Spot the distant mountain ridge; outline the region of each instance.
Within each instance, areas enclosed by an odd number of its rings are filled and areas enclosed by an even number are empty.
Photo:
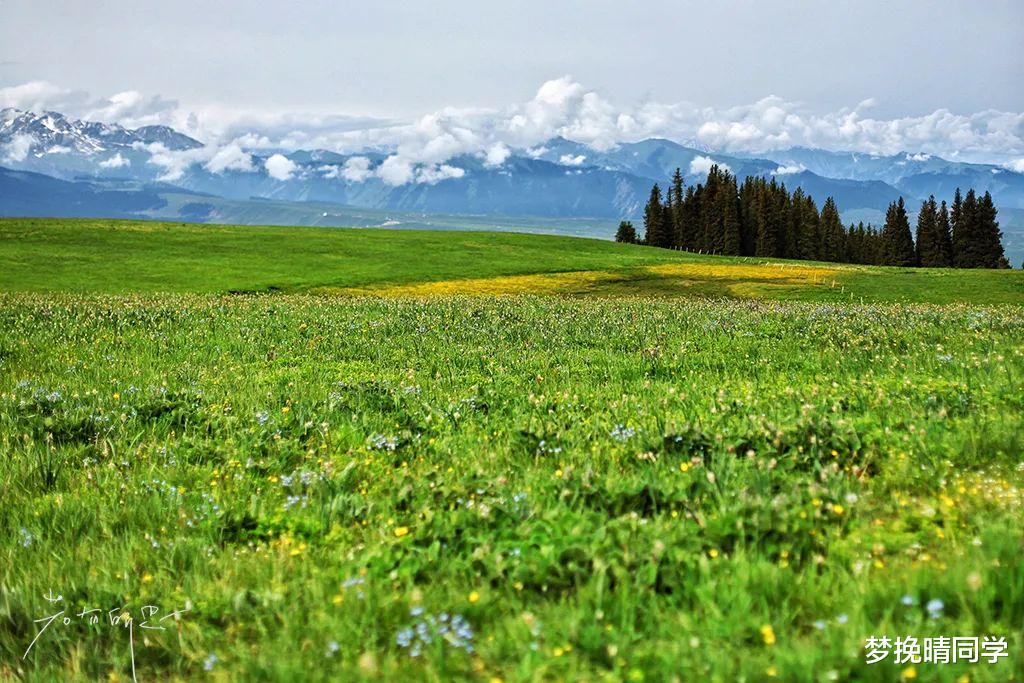
[[[349,155],[322,149],[280,151],[293,166],[287,174],[271,173],[267,166],[271,151],[238,150],[237,164],[212,163],[219,150],[164,125],[130,129],[119,125],[76,120],[55,112],[38,113],[3,108],[0,112],[0,166],[85,184],[91,212],[100,199],[123,200],[125,196],[96,194],[97,189],[136,191],[160,182],[164,193],[168,187],[229,199],[234,205],[259,199],[277,202],[321,202],[361,209],[417,213],[507,217],[515,216],[612,221],[639,218],[653,183],[665,185],[674,170],[680,167],[688,184],[702,182],[711,164],[728,168],[737,177],[772,176],[792,190],[800,186],[821,205],[828,196],[834,197],[846,221],[881,222],[886,207],[902,195],[911,208],[930,194],[949,199],[956,186],[991,191],[999,208],[1024,209],[1024,175],[993,165],[954,162],[924,154],[879,155],[796,148],[757,155],[738,153],[726,154],[687,146],[665,139],[650,139],[599,149],[559,137],[530,148],[515,149],[499,164],[491,164],[481,155],[461,155],[444,162],[452,170],[445,179],[400,185],[387,184],[378,173],[388,154],[378,149]],[[0,203],[0,215],[12,215],[26,203],[14,204],[9,194]],[[171,180],[168,165],[153,154],[183,160]],[[354,177],[345,167],[356,156],[366,172]],[[202,221],[217,213],[188,211],[181,218]],[[123,207],[115,200],[110,213],[120,215]],[[252,216],[266,215],[261,206]]]
[[[70,119],[60,113],[49,111],[38,113],[10,108],[0,109],[0,144],[11,142],[15,136],[30,136],[33,140],[33,148],[51,153],[54,148],[58,148],[58,154],[64,150],[87,154],[128,149],[137,144],[147,145],[158,142],[170,150],[187,150],[201,147],[202,143],[167,126],[154,125],[131,129],[119,125]]]

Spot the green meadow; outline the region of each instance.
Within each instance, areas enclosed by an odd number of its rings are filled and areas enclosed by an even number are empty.
[[[150,680],[593,681],[1019,681],[1024,637],[1024,279],[1021,272],[914,270],[717,258],[589,240],[518,234],[199,226],[161,223],[10,219],[0,226],[0,680]],[[954,664],[867,662],[867,638],[1002,637],[1007,657]]]

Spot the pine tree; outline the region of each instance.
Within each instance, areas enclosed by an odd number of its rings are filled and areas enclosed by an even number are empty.
[[[722,233],[722,255],[740,255],[742,247],[738,199],[734,196],[730,196],[729,186],[727,185],[723,194]]]
[[[951,247],[953,266],[959,268],[969,267],[967,263],[969,248],[969,230],[964,217],[963,200],[959,186],[955,192],[954,198],[951,208]]]
[[[770,185],[763,187],[758,198],[758,208],[756,222],[756,232],[755,255],[765,257],[778,257],[778,220],[775,197],[776,185],[773,177]]]
[[[918,215],[916,230],[916,249],[918,266],[926,267],[941,267],[943,259],[943,254],[938,225],[939,219],[937,205],[933,195],[927,200],[923,202]]]
[[[671,207],[672,244],[677,247],[684,248],[686,230],[685,225],[685,210],[684,182],[681,170],[677,167],[673,175],[669,195]]]
[[[884,264],[905,267],[910,267],[916,265],[916,253],[903,200],[901,196],[898,201],[891,204],[887,211],[886,218],[881,237],[883,244]]]
[[[846,237],[834,199],[830,195],[822,208],[820,218],[820,240],[818,257],[823,260],[837,262],[846,261]]]
[[[978,201],[976,211],[978,242],[979,266],[986,268],[1003,268],[1006,261],[1001,239],[1002,235],[997,218],[997,211],[991,196],[990,192],[986,191],[984,196]]]
[[[954,226],[953,240],[955,265],[962,268],[976,268],[985,267],[985,246],[979,219],[979,208],[977,198],[972,187],[964,196],[961,204],[957,213],[959,217]]]
[[[637,237],[635,229],[633,225],[630,221],[621,221],[615,236],[615,242],[628,243],[632,244],[637,242]]]
[[[656,183],[652,188],[649,200],[645,208],[644,220],[645,234],[644,243],[651,246],[665,246],[666,227],[664,223],[664,214],[660,187]]]
[[[945,201],[942,201],[940,207],[937,217],[936,228],[936,234],[940,252],[938,262],[939,267],[953,267],[952,247],[949,212]]]

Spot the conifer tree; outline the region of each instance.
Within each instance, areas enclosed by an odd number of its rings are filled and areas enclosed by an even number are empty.
[[[725,255],[741,255],[742,246],[738,200],[729,190],[730,185],[726,185],[723,189],[722,238],[722,248],[721,253]]]
[[[621,221],[615,236],[615,241],[622,243],[637,243],[637,237],[635,229],[633,225],[630,221]]]
[[[916,262],[916,253],[903,200],[901,196],[897,202],[892,203],[887,210],[886,218],[882,233],[884,264],[889,265],[907,267],[914,266]]]
[[[666,246],[666,227],[664,223],[664,214],[660,187],[656,183],[652,188],[649,200],[645,208],[644,221],[645,232],[644,243],[652,246]]]
[[[943,200],[937,215],[936,228],[936,234],[940,250],[939,267],[953,267],[951,234],[949,212],[945,201]]]
[[[682,221],[680,229],[680,247],[689,251],[698,251],[698,230],[700,214],[700,202],[693,186],[686,187],[686,193],[681,211]]]
[[[970,231],[965,218],[962,195],[959,186],[955,192],[951,210],[951,246],[953,266],[959,268],[968,267],[968,254],[970,250],[969,239]]]
[[[846,261],[846,237],[834,199],[830,195],[822,207],[820,219],[820,237],[818,257],[823,260],[837,262]]]
[[[669,193],[670,203],[672,208],[671,212],[672,242],[673,246],[684,248],[685,227],[685,211],[684,181],[680,169],[677,167],[673,175]]]
[[[997,211],[994,205],[990,192],[986,191],[983,197],[977,201],[976,215],[978,239],[978,267],[989,268],[1002,268],[1006,262],[1003,247],[1001,241],[1002,234],[997,219]]]
[[[926,267],[941,267],[944,256],[940,238],[938,224],[939,220],[938,209],[933,195],[928,200],[924,201],[919,212],[916,227],[916,249],[918,266]]]

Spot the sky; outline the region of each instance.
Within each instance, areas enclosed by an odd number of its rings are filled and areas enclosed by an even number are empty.
[[[478,0],[245,2],[111,0],[83,3],[49,0],[0,0],[0,106],[47,108],[126,124],[169,123],[213,145],[322,146],[341,151],[366,145],[407,148],[410,157],[440,164],[447,149],[502,155],[501,146],[538,144],[552,132],[601,147],[654,134],[725,151],[759,151],[796,144],[889,153],[906,150],[1011,164],[1024,162],[1024,3],[1020,0],[950,1],[916,0],[802,2],[794,0],[699,2],[579,0],[519,0],[509,3],[482,3]]]

